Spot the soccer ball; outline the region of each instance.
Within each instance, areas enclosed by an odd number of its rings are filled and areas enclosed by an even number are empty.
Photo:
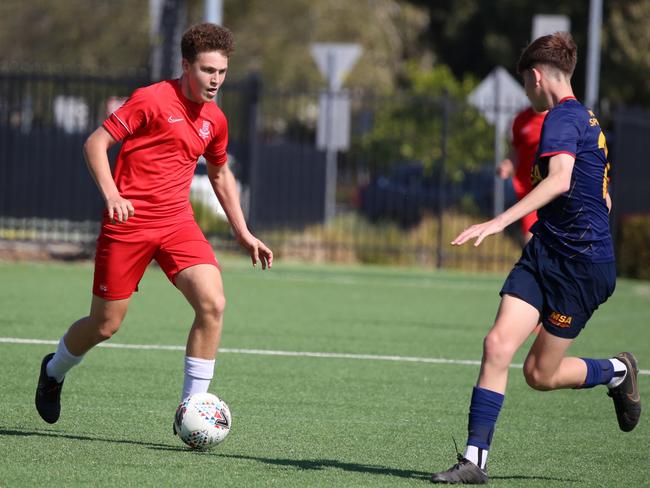
[[[176,410],[174,421],[175,431],[183,442],[193,449],[208,449],[222,442],[228,434],[232,424],[231,414],[227,404],[215,395],[208,393],[197,393],[182,401]]]

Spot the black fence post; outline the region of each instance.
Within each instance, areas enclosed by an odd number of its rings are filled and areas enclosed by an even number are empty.
[[[247,167],[246,171],[248,183],[248,225],[252,231],[255,229],[257,224],[257,211],[255,198],[258,190],[257,185],[264,183],[258,180],[258,156],[259,108],[262,85],[261,80],[258,74],[254,73],[247,78],[246,85],[244,102],[246,105],[246,118],[247,124],[246,129],[247,159],[246,163]]]
[[[444,264],[445,253],[443,248],[444,244],[444,216],[446,201],[445,167],[447,155],[447,146],[449,126],[450,107],[449,98],[449,94],[446,89],[443,94],[443,118],[441,132],[441,154],[438,169],[438,200],[437,204],[438,212],[437,251],[436,258],[436,268],[441,269]]]
[[[178,48],[180,43],[187,17],[186,10],[186,2],[183,0],[164,0],[163,4],[160,28],[160,34],[162,38],[162,43],[160,57],[158,61],[160,64],[160,72],[156,73],[152,71],[154,76],[160,76],[160,79],[170,79],[175,77],[180,73],[181,57]]]

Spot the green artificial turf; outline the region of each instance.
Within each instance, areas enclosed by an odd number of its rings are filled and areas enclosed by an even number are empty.
[[[57,341],[71,323],[88,312],[93,268],[90,264],[34,263],[0,263],[0,363],[3,372],[0,393],[0,487],[51,486],[426,486],[429,472],[445,469],[456,461],[452,436],[464,448],[469,397],[477,376],[483,337],[495,316],[502,276],[369,267],[333,267],[277,262],[271,271],[254,270],[243,260],[227,259],[222,262],[227,305],[222,343],[211,391],[227,400],[233,416],[233,428],[225,442],[210,452],[192,452],[172,435],[172,420],[182,384],[183,348],[192,316],[190,308],[157,267],[148,269],[121,329],[108,344],[140,346],[173,346],[167,349],[104,347],[93,349],[65,380],[61,420],[52,426],[43,422],[34,411],[33,398],[41,358],[55,345],[12,342],[9,338]],[[537,392],[527,387],[519,369],[511,369],[510,382],[490,453],[489,472],[493,486],[648,486],[650,479],[647,457],[650,437],[646,415],[631,434],[618,430],[611,402],[603,387],[578,391]],[[626,349],[635,352],[642,372],[639,382],[643,398],[650,389],[650,283],[620,280],[615,295],[599,309],[569,352],[578,356],[607,357]],[[514,359],[519,365],[526,355],[523,349]]]

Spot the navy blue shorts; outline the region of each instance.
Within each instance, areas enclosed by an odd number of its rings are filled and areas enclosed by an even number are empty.
[[[537,236],[533,236],[522,252],[522,256],[508,276],[500,292],[501,296],[507,294],[515,296],[534,306],[540,313],[540,320],[546,330],[553,335],[563,338],[575,338],[585,326],[594,311],[611,296],[615,288],[616,280],[616,270],[615,263],[595,263],[571,260],[545,246]]]

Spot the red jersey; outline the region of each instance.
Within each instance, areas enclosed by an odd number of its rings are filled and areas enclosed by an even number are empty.
[[[517,114],[513,122],[512,129],[512,144],[517,152],[518,162],[513,180],[516,192],[527,193],[532,189],[531,176],[531,171],[535,158],[540,139],[542,127],[546,113],[537,113],[530,107]]]
[[[103,126],[115,140],[124,140],[113,171],[113,176],[121,196],[131,201],[135,210],[134,223],[191,216],[192,210],[189,199],[190,187],[199,156],[203,155],[210,164],[221,165],[227,162],[226,148],[228,139],[227,119],[216,103],[194,103],[182,94],[180,80],[168,80],[135,90],[127,101],[104,121]]]

